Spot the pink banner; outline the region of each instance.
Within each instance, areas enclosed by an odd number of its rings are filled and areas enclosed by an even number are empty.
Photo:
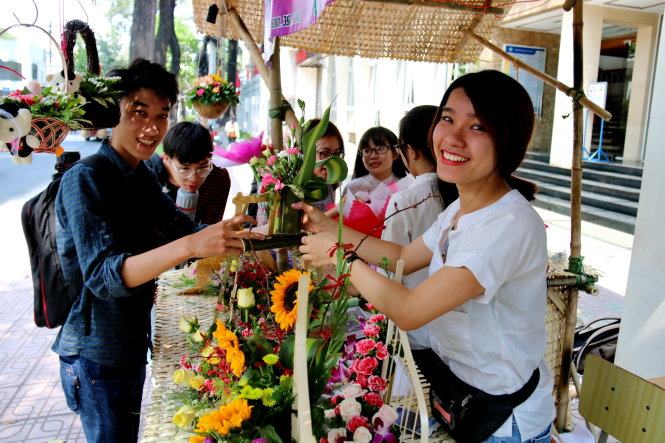
[[[270,27],[270,38],[291,34],[306,28],[314,24],[321,15],[324,8],[335,0],[268,0],[265,2],[266,8],[266,27]]]

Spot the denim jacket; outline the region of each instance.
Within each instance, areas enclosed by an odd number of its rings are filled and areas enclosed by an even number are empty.
[[[79,162],[63,175],[56,201],[56,239],[63,272],[68,280],[82,282],[81,294],[73,306],[51,349],[62,356],[79,355],[101,364],[112,366],[145,364],[150,341],[150,314],[154,297],[154,280],[134,288],[127,288],[121,279],[121,266],[128,256],[137,255],[204,228],[195,224],[176,208],[172,200],[162,192],[154,176],[141,161],[136,169],[129,166],[111,146],[105,141],[97,152],[109,160],[95,167]]]

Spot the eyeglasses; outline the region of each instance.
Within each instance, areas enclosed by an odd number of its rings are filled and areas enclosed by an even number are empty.
[[[408,147],[408,144],[404,143],[398,143],[394,145],[393,144],[392,148],[399,152],[400,151],[404,152]]]
[[[195,175],[201,178],[205,178],[211,173],[213,166],[212,162],[208,162],[205,166],[193,169],[189,168],[184,168],[180,167],[173,162],[173,160],[170,160],[171,165],[173,166],[177,174],[186,179],[191,179]]]
[[[322,149],[320,150],[316,150],[316,155],[317,159],[322,160],[324,160],[334,155],[336,155],[342,158],[343,158],[344,154],[338,151],[333,151],[335,152],[326,149]]]
[[[370,157],[374,151],[377,155],[382,155],[389,151],[392,148],[389,146],[376,146],[374,147],[366,147],[359,150],[359,154],[365,157]]]

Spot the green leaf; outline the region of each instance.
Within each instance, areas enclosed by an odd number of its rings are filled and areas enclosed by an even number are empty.
[[[343,159],[336,155],[334,155],[326,159],[316,162],[315,167],[324,166],[327,172],[326,184],[330,185],[338,183],[346,179],[348,172],[348,167],[346,163]]]
[[[323,135],[328,127],[330,112],[330,105],[324,113],[319,123],[312,129],[303,133],[301,141],[301,149],[303,153],[303,165],[295,178],[294,183],[301,186],[306,184],[311,178],[316,160],[315,159],[315,149],[316,143]]]

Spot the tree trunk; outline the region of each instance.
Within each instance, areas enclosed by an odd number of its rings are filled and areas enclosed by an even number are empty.
[[[227,80],[235,85],[236,81],[237,73],[238,42],[237,40],[236,40],[229,40],[228,50],[227,55]],[[236,119],[236,107],[232,106],[228,113],[230,118]]]
[[[163,65],[166,63],[166,52],[169,48],[171,52],[171,57],[170,70],[173,74],[178,75],[180,68],[180,58],[181,56],[179,43],[175,34],[174,21],[174,9],[176,4],[176,0],[159,0],[159,24],[155,40],[155,62],[159,63]]]
[[[129,59],[130,63],[139,56],[152,61],[154,55],[154,40],[155,20],[157,0],[135,0],[130,35],[130,44]]]

